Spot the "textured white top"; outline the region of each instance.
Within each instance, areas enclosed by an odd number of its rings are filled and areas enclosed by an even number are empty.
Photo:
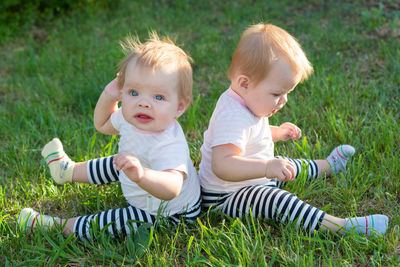
[[[211,160],[212,158],[212,148],[216,146],[230,143],[240,148],[242,152],[241,156],[247,158],[270,159],[274,157],[274,146],[267,117],[261,118],[256,117],[249,111],[241,97],[230,88],[220,96],[210,120],[208,129],[204,132],[204,142],[201,148],[202,157],[199,174],[201,187],[210,192],[233,192],[245,186],[267,183],[269,179],[264,177],[238,182],[232,182],[223,180],[219,178],[213,173]]]
[[[197,202],[200,195],[200,189],[199,182],[196,171],[191,160],[188,146],[182,129],[179,123],[175,121],[164,131],[155,133],[139,130],[125,120],[120,109],[111,115],[111,122],[114,128],[120,132],[119,152],[123,151],[134,154],[140,161],[143,167],[158,171],[171,170],[176,170],[181,171],[187,174],[180,193],[177,197],[169,201],[163,201],[153,196],[139,186],[128,178],[123,171],[120,171],[119,177],[121,185],[122,191],[129,204],[137,208],[145,210],[154,215],[156,215],[161,204],[161,215],[168,216],[181,212],[191,207]]]

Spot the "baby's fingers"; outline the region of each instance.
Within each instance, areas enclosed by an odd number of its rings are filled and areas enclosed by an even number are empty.
[[[295,177],[295,167],[293,163],[289,162],[288,166],[287,164],[287,169],[289,173],[289,180],[293,180]]]
[[[124,159],[117,159],[114,164],[116,165],[116,169],[119,171],[124,168],[128,161],[127,162],[126,158]]]
[[[132,161],[126,160],[128,161],[124,162],[120,169],[123,171],[132,170],[137,167]]]
[[[296,126],[294,133],[294,137],[293,138],[294,140],[298,140],[301,136],[301,129],[297,127]]]
[[[282,176],[283,176],[281,180],[284,181],[289,181],[293,179],[292,176],[292,174],[289,169],[286,168],[282,170]]]
[[[276,176],[278,177],[276,177],[278,181],[287,181],[287,173],[286,175],[284,170],[283,170]]]
[[[122,168],[128,161],[128,159],[124,153],[118,153],[118,154],[114,156],[113,163],[116,167],[118,171],[122,169]]]

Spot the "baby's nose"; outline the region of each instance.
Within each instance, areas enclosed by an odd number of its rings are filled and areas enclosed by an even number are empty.
[[[144,108],[149,108],[150,106],[150,105],[149,101],[144,98],[143,98],[138,102],[138,106]]]
[[[287,96],[287,94],[284,95],[280,98],[279,103],[282,105],[286,104],[288,99]]]

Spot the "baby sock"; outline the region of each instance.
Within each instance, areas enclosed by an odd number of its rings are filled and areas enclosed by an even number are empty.
[[[20,228],[25,231],[29,230],[32,232],[35,227],[39,226],[44,228],[45,229],[49,229],[54,227],[54,220],[60,218],[46,215],[42,215],[30,208],[25,208],[23,209],[22,209],[18,217],[17,221]]]
[[[364,217],[360,217],[346,218],[346,232],[354,230],[361,234],[365,234],[367,236],[372,236],[376,234],[385,234],[388,226],[388,217],[384,215],[377,214],[373,215],[369,215]]]
[[[332,173],[337,173],[342,171],[345,170],[346,166],[347,163],[350,158],[355,152],[355,148],[349,145],[340,145],[333,150],[327,158],[328,163],[331,167]]]
[[[58,138],[54,138],[54,139],[45,145],[41,153],[46,162],[49,166],[51,175],[55,182],[59,184],[64,184],[68,182],[72,182],[73,171],[75,163],[65,153],[61,142]]]

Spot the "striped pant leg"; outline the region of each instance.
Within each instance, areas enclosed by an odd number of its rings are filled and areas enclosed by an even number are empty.
[[[295,195],[279,188],[263,185],[254,185],[252,186],[244,187],[237,191],[221,197],[225,198],[222,203],[216,200],[217,206],[221,211],[234,218],[236,217],[240,218],[245,215],[250,213],[250,208],[254,218],[267,219],[272,219],[278,222],[284,223],[287,222],[296,222],[296,227],[301,227],[308,232],[312,232],[319,229],[320,225],[325,214],[325,212],[302,201]],[[210,196],[206,197],[211,201],[210,200]]]
[[[81,239],[86,239],[91,240],[96,238],[93,233],[94,223],[97,225],[96,229],[101,230],[105,228],[108,233],[114,238],[118,238],[131,235],[131,231],[139,227],[143,223],[149,223],[154,225],[157,217],[141,209],[129,205],[128,207],[103,211],[96,214],[81,216],[76,219],[73,229],[74,234]]]
[[[176,223],[177,223],[182,219],[186,221],[187,222],[195,222],[201,211],[201,197],[199,197],[196,203],[191,207],[181,212],[170,216],[169,219],[170,220]]]
[[[205,190],[202,189],[201,191],[202,201],[202,205],[207,208],[211,207],[214,209],[219,209],[220,207],[225,201],[232,193],[225,193],[209,192]]]
[[[282,158],[287,160],[291,162],[295,165],[295,178],[297,178],[300,173],[305,172],[307,176],[307,178],[314,179],[318,177],[319,175],[319,170],[317,165],[315,161],[310,159],[293,159],[281,156],[277,156],[276,158]],[[283,182],[277,181],[277,187],[281,188],[288,182]]]
[[[109,156],[91,160],[88,161],[87,168],[88,179],[91,184],[105,184],[117,181],[119,181],[118,174],[119,176],[119,171],[117,170],[115,165],[113,163],[113,156]]]

